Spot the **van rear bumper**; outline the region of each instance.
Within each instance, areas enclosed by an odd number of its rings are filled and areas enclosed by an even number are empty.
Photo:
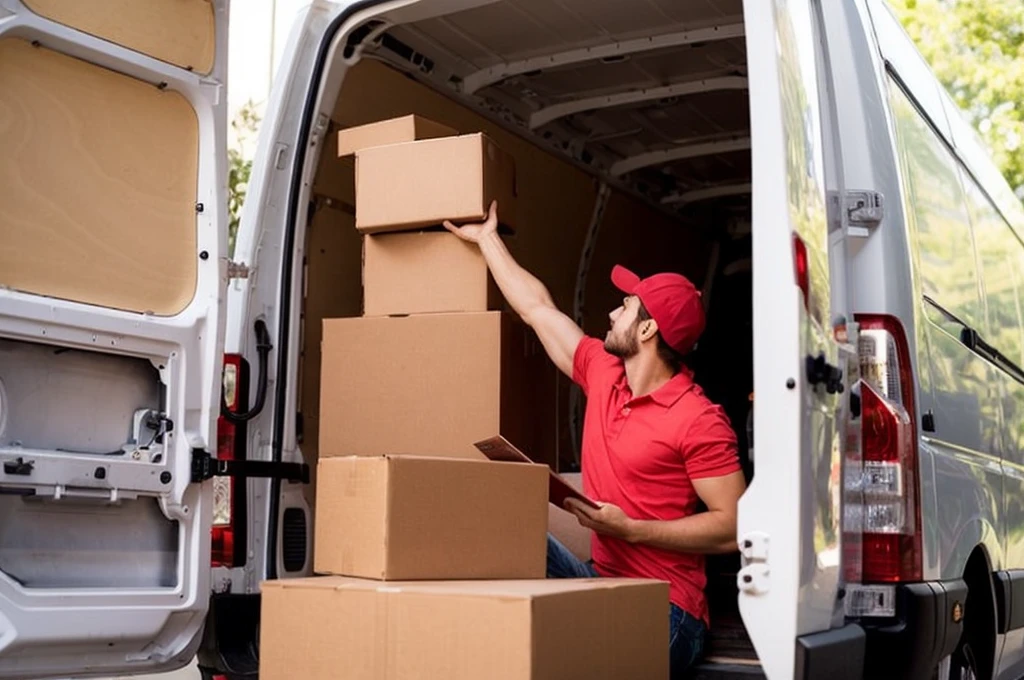
[[[797,637],[796,643],[796,660],[795,679],[800,680],[860,680],[865,676],[864,671],[866,636],[864,629],[856,623],[849,623],[843,627]]]
[[[954,609],[962,613],[968,590],[963,580],[906,584],[898,586],[896,596],[896,618],[877,620],[864,619],[860,624],[866,633],[865,678],[897,678],[930,680],[940,660],[949,655],[956,649],[962,630],[962,616],[954,617]]]

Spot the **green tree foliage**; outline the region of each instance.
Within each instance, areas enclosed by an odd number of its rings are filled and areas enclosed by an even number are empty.
[[[252,160],[247,148],[254,140],[260,121],[253,102],[249,101],[241,107],[231,123],[235,136],[234,143],[228,148],[228,203],[229,225],[229,253],[233,254],[242,208],[246,195],[251,172]]]
[[[1024,2],[1020,0],[890,0],[891,5],[912,38],[939,78],[987,143],[993,158],[1018,196],[1024,199],[1024,140]]]

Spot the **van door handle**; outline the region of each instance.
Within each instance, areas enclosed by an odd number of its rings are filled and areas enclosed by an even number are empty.
[[[816,357],[807,356],[806,361],[806,369],[808,382],[812,385],[825,384],[826,391],[830,394],[842,393],[844,390],[842,369],[827,363],[823,352]]]

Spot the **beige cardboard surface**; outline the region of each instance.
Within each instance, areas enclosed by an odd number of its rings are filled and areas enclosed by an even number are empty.
[[[553,397],[554,369],[533,332],[511,315],[498,312],[417,315],[405,317],[369,317],[325,320],[323,329],[319,451],[321,456],[368,455],[403,453],[483,459],[472,443],[500,433],[538,462],[551,462],[554,419]]]
[[[580,255],[596,197],[596,180],[552,153],[511,132],[466,107],[380,63],[366,60],[353,67],[347,74],[332,119],[347,127],[412,113],[416,113],[466,133],[483,131],[515,158],[518,195],[516,235],[506,237],[507,246],[519,262],[547,286],[559,308],[571,314]],[[584,296],[584,330],[601,338],[607,328],[607,314],[621,296],[608,282],[611,263],[622,259],[645,272],[647,262],[660,268],[679,271],[702,282],[711,240],[617,190],[613,190],[597,239]],[[569,431],[570,380],[559,375],[558,407],[559,456],[566,462],[573,460]]]
[[[15,290],[102,306],[172,316],[183,310],[194,297],[197,274],[196,198],[198,163],[198,123],[194,110],[183,96],[15,38],[0,39],[0,109],[4,114],[0,137],[0,283]]]
[[[210,0],[82,0],[23,0],[27,8],[44,17],[166,62],[207,75],[213,68],[215,56],[215,30],[214,10]]]
[[[492,278],[478,246],[464,241],[446,231],[367,235],[364,240],[363,277],[365,316],[443,312],[472,312],[501,309],[503,299]]]
[[[416,115],[409,115],[339,130],[337,134],[337,156],[342,157],[354,154],[358,150],[370,147],[441,137],[454,136],[459,133],[454,129]]]
[[[500,220],[508,227],[515,228],[517,208],[514,159],[485,134],[472,134],[366,148],[356,151],[356,228],[365,233],[406,230],[438,224],[447,218],[457,221],[480,220],[485,217],[491,201],[496,199],[501,207]]]
[[[574,515],[549,503],[548,510],[548,531],[579,559],[584,562],[589,560],[591,556],[590,545],[592,531],[582,526]],[[562,477],[578,490],[582,490],[582,481],[580,473],[561,473]]]
[[[318,475],[315,572],[383,579],[543,578],[545,572],[548,474],[546,466],[413,456],[323,458],[319,463]]]
[[[664,680],[668,675],[668,587],[666,583],[625,579],[568,579],[562,580],[380,583],[339,576],[264,582],[262,589],[261,642],[261,677],[271,680],[300,677],[312,680],[335,678],[342,667],[352,680],[403,680],[408,678],[466,680]]]

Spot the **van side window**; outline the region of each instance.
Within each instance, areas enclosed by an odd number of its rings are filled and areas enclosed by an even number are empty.
[[[983,330],[983,317],[979,293],[979,283],[969,216],[959,175],[958,162],[897,82],[890,80],[890,98],[897,134],[900,142],[907,197],[908,218],[916,225],[916,237],[922,293],[975,329]],[[926,305],[930,318],[953,335],[958,335],[961,329],[953,324],[930,305]]]
[[[977,248],[987,312],[988,328],[984,338],[1009,359],[1020,366],[1024,366],[1024,338],[1022,334],[1020,299],[1020,268],[1024,261],[1024,248],[1012,230],[971,176],[963,171],[963,179]]]

